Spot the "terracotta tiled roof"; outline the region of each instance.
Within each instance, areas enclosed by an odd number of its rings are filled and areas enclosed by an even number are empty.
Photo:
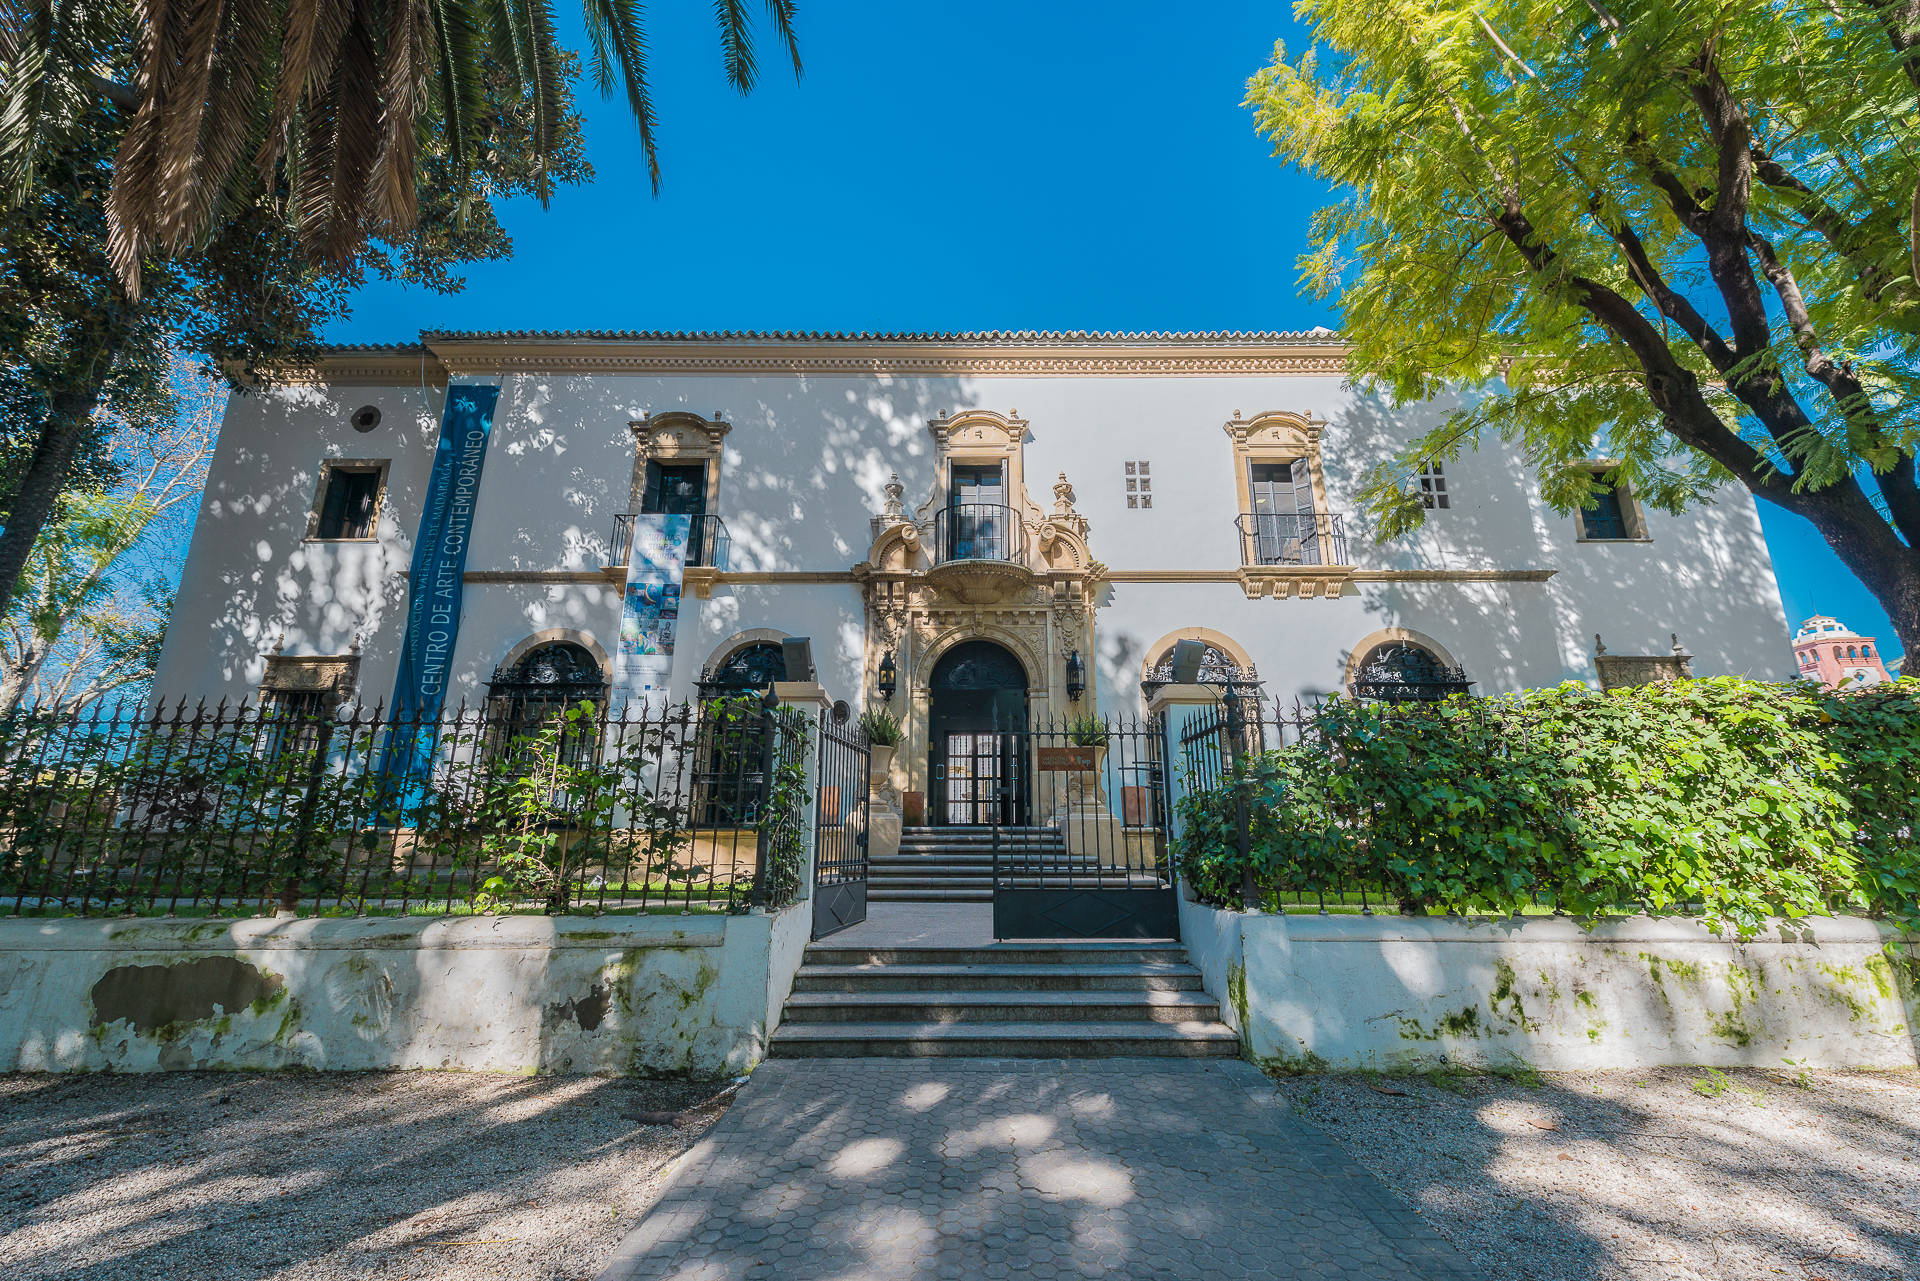
[[[1103,332],[1089,331],[832,332],[820,331],[633,331],[601,330],[423,331],[420,344],[346,344],[321,347],[321,352],[370,352],[419,354],[435,343],[516,342],[726,343],[753,344],[811,343],[927,343],[1001,345],[1095,343],[1099,344],[1214,343],[1251,346],[1278,343],[1339,343],[1343,341],[1336,331],[1320,328],[1302,331]]]

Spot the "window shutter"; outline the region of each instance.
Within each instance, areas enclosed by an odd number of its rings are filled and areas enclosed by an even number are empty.
[[[646,466],[646,478],[641,507],[641,513],[657,513],[661,511],[662,467],[658,462],[650,460]]]

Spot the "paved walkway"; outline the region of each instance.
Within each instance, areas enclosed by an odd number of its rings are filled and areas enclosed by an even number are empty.
[[[991,903],[955,903],[933,904],[881,902],[868,904],[866,920],[836,933],[821,941],[822,945],[836,947],[875,946],[988,946],[994,942]]]
[[[1239,1061],[1097,1060],[820,1060],[765,1062],[722,1121],[682,1159],[659,1203],[621,1247],[600,1280],[741,1278],[1080,1277],[1463,1279],[1480,1275],[1408,1207],[1316,1130],[1296,1119],[1257,1070]]]

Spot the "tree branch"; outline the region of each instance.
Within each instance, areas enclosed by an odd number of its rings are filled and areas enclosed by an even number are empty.
[[[1643,289],[1659,311],[1678,325],[1724,377],[1737,365],[1739,359],[1708,321],[1695,309],[1690,300],[1670,288],[1646,252],[1643,244],[1631,224],[1622,219],[1618,226],[1608,230],[1627,259]]]
[[[1871,223],[1889,216],[1886,211],[1877,211],[1859,223],[1850,223],[1845,215],[1778,162],[1756,147],[1750,152],[1755,175],[1854,269],[1865,297],[1877,301],[1892,291],[1898,301],[1911,304],[1903,314],[1887,318],[1890,325],[1908,332],[1920,331],[1920,305],[1913,282],[1896,274],[1871,254],[1875,235]],[[1897,215],[1889,223],[1888,234],[1897,234]]]

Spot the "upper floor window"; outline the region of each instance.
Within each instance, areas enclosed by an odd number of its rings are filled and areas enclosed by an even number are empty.
[[[1449,509],[1449,499],[1446,479],[1443,472],[1443,463],[1436,459],[1423,463],[1419,473],[1420,494],[1425,509]]]
[[[1150,462],[1145,460],[1125,461],[1127,505],[1128,509],[1151,509],[1153,504]]]
[[[950,506],[977,504],[1005,506],[1005,489],[1001,468],[998,464],[988,465],[970,465],[954,464],[951,469]]]
[[[648,460],[641,506],[641,513],[704,515],[706,510],[707,490],[707,467],[705,463],[670,465]]]
[[[359,462],[341,460],[324,463],[309,527],[309,538],[320,540],[369,540],[375,537],[381,496],[387,466],[385,462]]]
[[[1250,497],[1254,514],[1272,514],[1313,511],[1313,493],[1311,485],[1306,482],[1304,465],[1291,462],[1265,463],[1250,463]],[[1301,474],[1296,478],[1296,466]]]
[[[1581,539],[1588,541],[1638,541],[1647,539],[1638,505],[1626,480],[1616,475],[1610,484],[1607,478],[1612,468],[1594,467],[1593,472],[1595,487],[1577,514]]]

